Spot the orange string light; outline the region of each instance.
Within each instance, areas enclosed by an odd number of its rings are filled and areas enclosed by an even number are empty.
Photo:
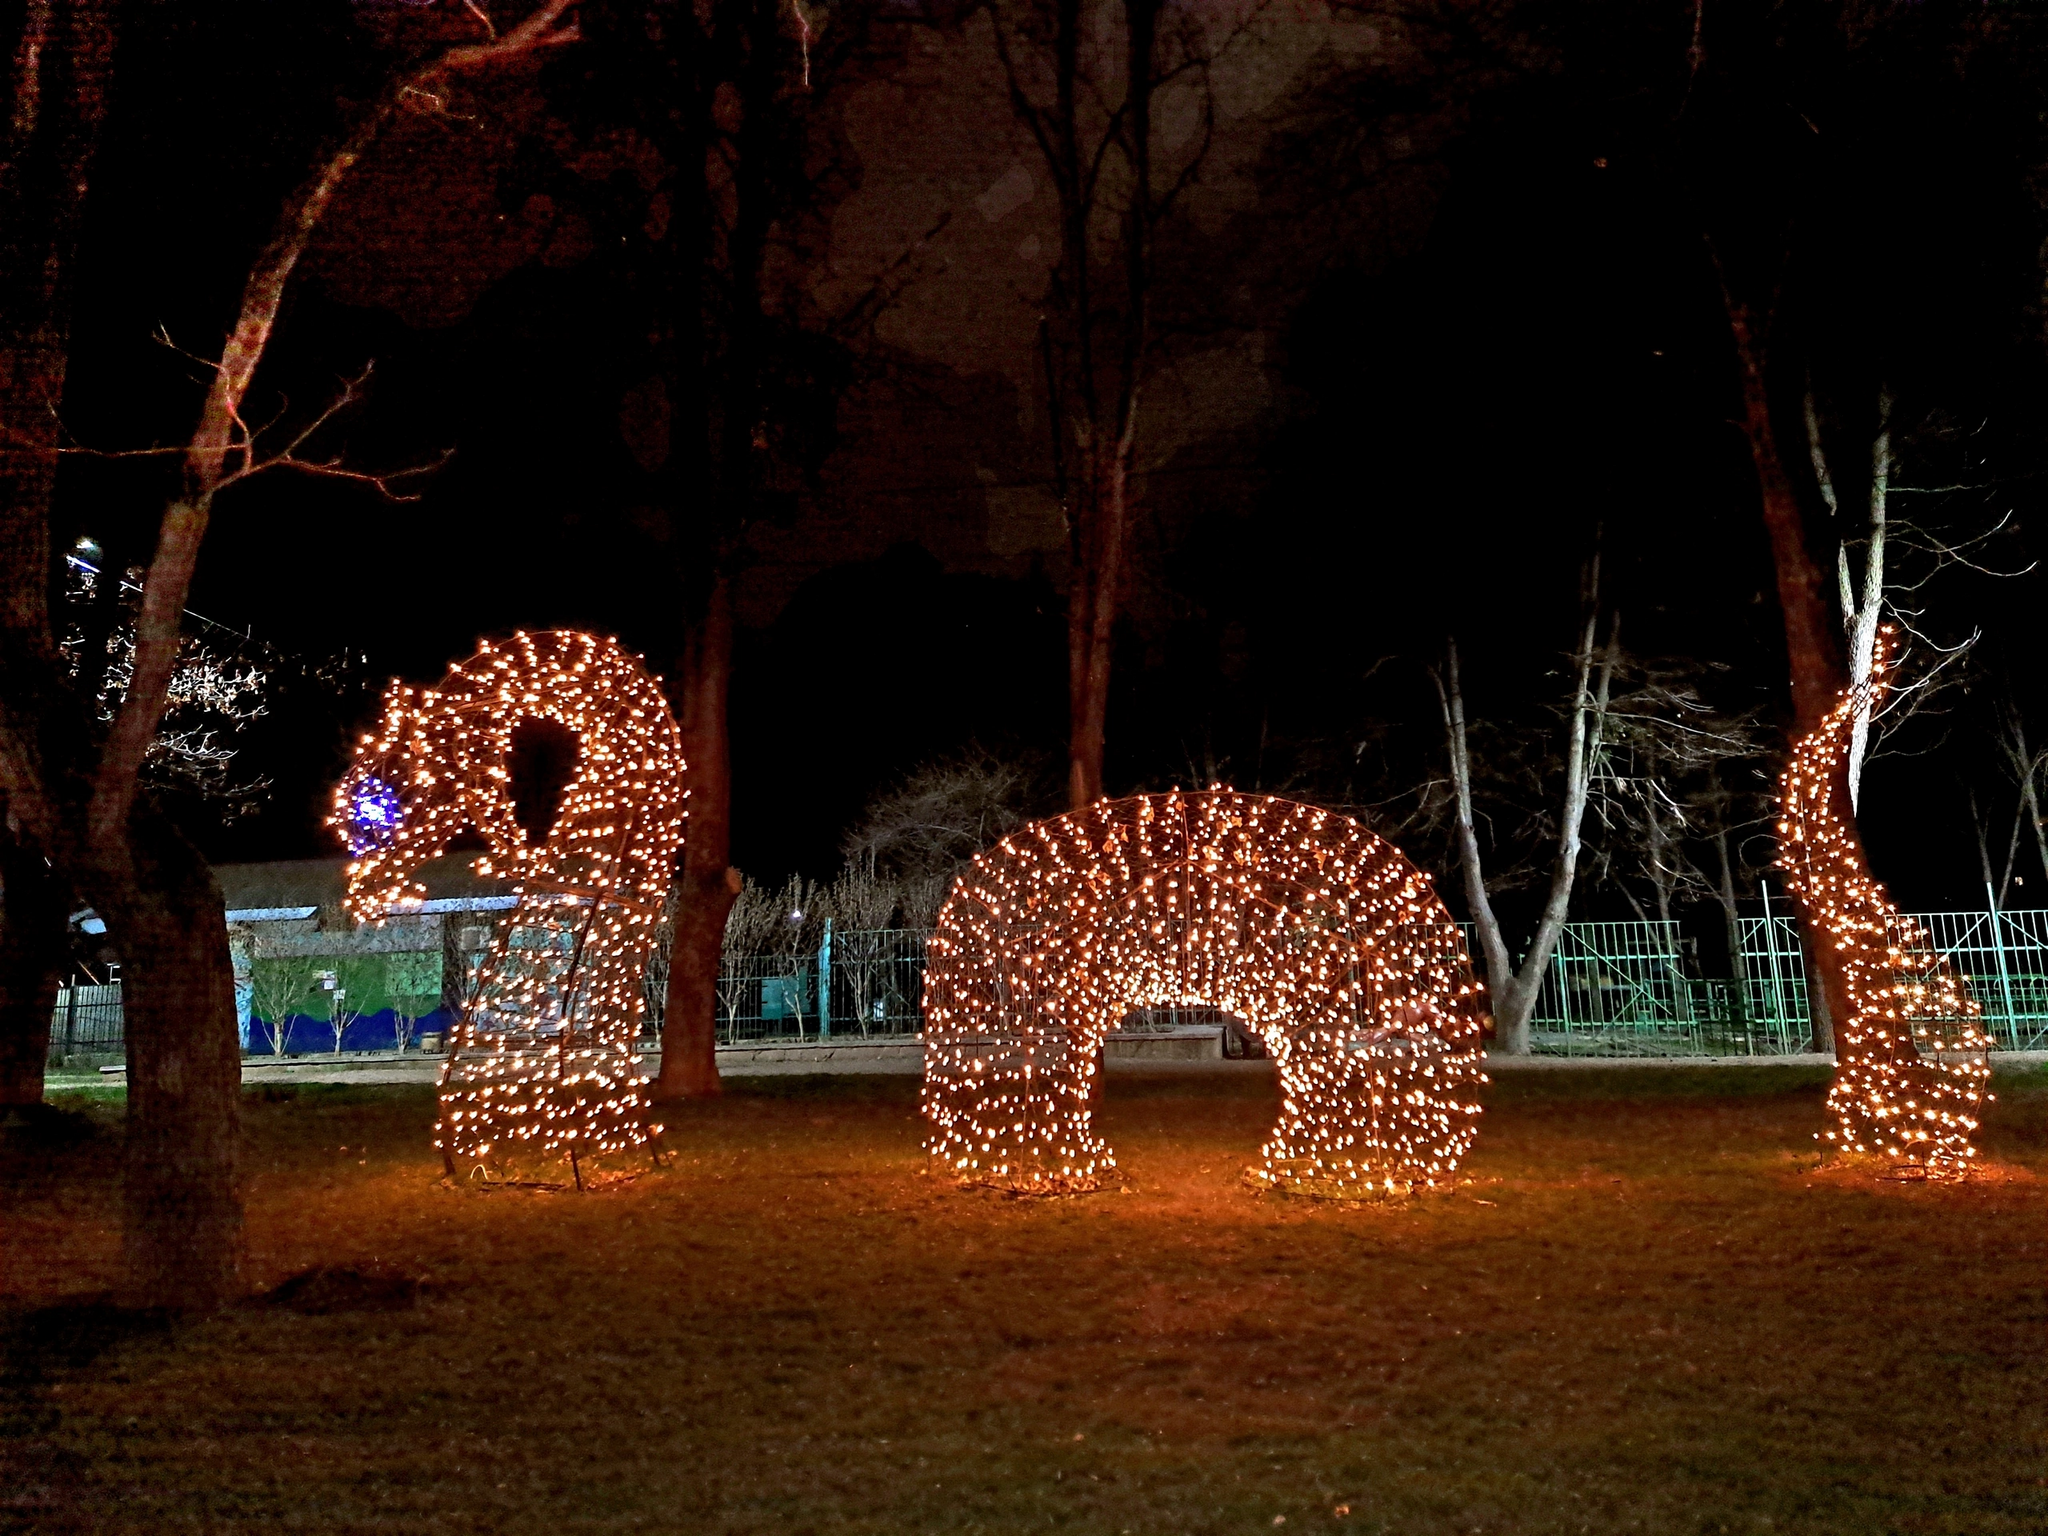
[[[1392,846],[1349,818],[1289,800],[1216,789],[1109,800],[1019,829],[976,858],[948,896],[929,944],[924,994],[926,1150],[960,1180],[1036,1194],[1096,1189],[1116,1159],[1092,1128],[1092,1088],[1104,1035],[1136,1009],[1207,1004],[1242,1018],[1265,1042],[1279,1070],[1282,1109],[1251,1176],[1269,1187],[1342,1196],[1440,1186],[1450,1180],[1476,1136],[1485,1008],[1458,928],[1423,874]]]
[[[475,869],[507,879],[519,902],[499,920],[453,1031],[441,1070],[436,1144],[448,1164],[502,1162],[514,1153],[581,1158],[644,1145],[662,1129],[648,1120],[636,1052],[644,1004],[642,979],[684,829],[684,764],[676,722],[655,678],[614,640],[568,631],[517,633],[509,643],[483,646],[430,690],[391,684],[380,729],[362,738],[327,822],[351,843],[346,906],[359,921],[375,923],[418,906],[427,894],[417,872],[472,827],[489,846]],[[513,730],[526,720],[554,721],[577,738],[578,760],[552,828],[534,843],[519,823],[509,785]]]
[[[1827,1145],[1848,1152],[1880,1154],[1901,1170],[1932,1176],[1965,1175],[1978,1155],[1970,1140],[1987,1094],[1989,1038],[1980,1025],[1980,1007],[1917,922],[1900,912],[1867,869],[1855,831],[1840,802],[1852,723],[1864,698],[1880,699],[1887,685],[1891,629],[1879,641],[1868,682],[1849,690],[1819,726],[1795,744],[1781,784],[1780,864],[1807,914],[1822,930],[1815,940],[1831,946],[1842,959],[1849,1017],[1834,1021],[1838,1069],[1826,1103],[1834,1127],[1823,1134]]]

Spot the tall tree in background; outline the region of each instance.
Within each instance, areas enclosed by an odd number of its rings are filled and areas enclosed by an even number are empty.
[[[1490,894],[1475,813],[1474,776],[1466,704],[1455,641],[1448,646],[1444,667],[1433,674],[1442,710],[1452,776],[1455,847],[1468,903],[1485,961],[1496,1040],[1503,1051],[1517,1055],[1529,1052],[1529,1025],[1551,955],[1566,922],[1584,845],[1583,830],[1594,781],[1600,770],[1614,674],[1619,655],[1618,615],[1607,618],[1605,642],[1601,640],[1598,555],[1588,563],[1584,584],[1584,616],[1579,640],[1572,656],[1572,696],[1567,710],[1552,853],[1544,901],[1520,967],[1515,966]]]
[[[1790,737],[1811,731],[1866,666],[1899,551],[1901,427],[1948,418],[1978,424],[1970,473],[1930,475],[1930,480],[1993,479],[1981,466],[2003,453],[2002,474],[2036,473],[2028,426],[1989,379],[2025,379],[2038,365],[2038,319],[2042,78],[2041,17],[2025,8],[1875,7],[1854,3],[1790,8],[1759,0],[1678,7],[1509,5],[1498,13],[1524,37],[1508,54],[1542,64],[1513,88],[1556,93],[1572,110],[1571,151],[1601,175],[1601,204],[1667,236],[1674,288],[1695,281],[1714,296],[1724,327],[1718,366],[1748,465],[1780,606]],[[1821,1043],[1844,998],[1838,957],[1824,946],[1816,955]],[[1879,241],[1868,238],[1869,209],[1885,206],[1915,210]],[[1823,484],[1811,419],[1829,430],[1836,484]],[[1655,355],[1684,324],[1652,318]],[[1846,516],[1828,516],[1830,492]],[[1731,904],[1733,880],[1715,882]]]
[[[8,680],[1,705],[9,738],[29,733],[59,685],[49,605],[53,577],[49,514],[58,460],[59,424],[69,356],[74,257],[106,105],[115,38],[112,0],[50,0],[24,6],[9,42],[6,114],[0,145],[0,675]],[[69,893],[33,829],[35,790],[15,777],[40,766],[0,759],[0,1001],[0,1106],[40,1103],[52,1007],[66,946]]]
[[[812,312],[799,280],[821,215],[847,190],[846,166],[818,136],[818,105],[830,82],[866,48],[868,7],[811,10],[773,0],[721,0],[689,8],[655,0],[584,0],[580,15],[586,47],[562,61],[548,82],[550,102],[578,140],[571,156],[537,143],[526,175],[587,215],[604,236],[598,243],[644,341],[644,375],[623,393],[620,432],[643,477],[636,522],[669,562],[675,603],[675,693],[690,781],[689,817],[675,910],[657,1099],[716,1094],[716,984],[727,914],[741,882],[730,864],[731,793],[728,695],[733,653],[733,585],[744,563],[746,530],[759,519],[788,517],[830,447],[835,404],[847,371],[831,321]]]
[[[1069,802],[1078,808],[1101,796],[1112,653],[1128,540],[1144,391],[1156,359],[1155,272],[1157,232],[1202,167],[1215,125],[1207,72],[1217,44],[1205,29],[1225,19],[1154,0],[992,0],[988,11],[1012,109],[1038,149],[1055,194],[1060,246],[1045,298],[1041,342],[1055,486],[1068,525]],[[1162,131],[1167,107],[1175,116],[1171,133]]]
[[[352,109],[303,182],[282,201],[273,232],[248,269],[231,329],[208,371],[194,432],[178,454],[176,486],[161,512],[134,619],[131,673],[110,724],[98,730],[98,699],[74,687],[51,621],[51,520],[59,402],[69,338],[68,283],[94,134],[103,115],[112,37],[102,8],[28,5],[11,85],[9,158],[0,207],[7,256],[31,281],[5,284],[0,359],[0,418],[9,468],[0,509],[0,662],[9,684],[0,697],[0,777],[12,836],[70,892],[98,910],[123,960],[128,1093],[124,1145],[124,1246],[131,1294],[155,1304],[192,1308],[218,1304],[238,1287],[241,1208],[237,1177],[240,1064],[233,981],[221,894],[203,857],[142,787],[142,771],[156,741],[184,641],[182,621],[201,545],[219,493],[267,467],[333,468],[296,455],[327,411],[267,444],[248,424],[247,398],[278,321],[288,282],[338,190],[372,141],[400,110],[441,110],[446,88],[462,73],[574,38],[564,19],[574,0],[547,0],[502,34],[479,5],[431,18],[392,42],[393,59],[373,97]]]

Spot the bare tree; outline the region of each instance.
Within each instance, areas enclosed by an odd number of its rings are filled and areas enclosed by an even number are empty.
[[[936,927],[938,913],[951,892],[957,873],[942,871],[907,877],[902,884],[901,908],[902,918],[906,928],[927,933]]]
[[[1012,111],[1039,150],[1056,198],[1060,245],[1046,295],[1041,341],[1055,486],[1068,526],[1069,804],[1083,806],[1103,794],[1103,758],[1113,635],[1119,609],[1141,425],[1141,401],[1157,360],[1158,328],[1154,312],[1156,236],[1206,160],[1216,121],[1208,71],[1242,24],[1219,13],[1152,0],[992,0],[987,9]],[[1162,105],[1172,107],[1172,132],[1163,131]]]
[[[54,5],[28,6],[15,77],[6,175],[0,178],[0,218],[10,267],[31,246],[43,264],[31,283],[0,298],[0,447],[13,469],[0,512],[0,640],[9,686],[0,702],[0,781],[15,828],[104,919],[125,960],[128,1081],[123,1230],[131,1294],[165,1305],[206,1307],[229,1297],[238,1285],[241,1207],[236,1189],[240,1053],[222,899],[202,856],[140,791],[184,645],[182,619],[201,543],[220,492],[272,466],[341,472],[305,451],[329,413],[267,442],[244,408],[299,260],[347,176],[386,125],[401,111],[441,109],[460,75],[573,38],[569,0],[545,0],[516,26],[501,33],[478,0],[446,19],[469,32],[450,44],[438,14],[400,46],[401,59],[282,205],[275,232],[249,267],[236,320],[218,356],[205,362],[205,393],[190,441],[174,452],[179,485],[162,512],[134,621],[133,665],[120,707],[103,733],[65,678],[49,609],[50,461],[67,338],[66,277],[112,50],[110,6],[66,5],[66,27],[51,31]],[[37,150],[45,106],[67,119],[57,154]],[[63,177],[17,175],[17,147],[42,169],[65,168]]]
[[[1704,782],[1691,798],[1689,809],[1693,827],[1710,860],[1704,867],[1710,891],[1722,917],[1731,975],[1739,984],[1747,980],[1739,903],[1771,865],[1775,846],[1775,776],[1770,772],[1732,762],[1709,764]]]
[[[1816,730],[1850,683],[1846,657],[1831,617],[1827,569],[1778,438],[1770,381],[1777,292],[1762,310],[1737,293],[1724,269],[1719,269],[1724,307],[1734,348],[1744,431],[1758,485],[1760,511],[1771,549],[1787,650],[1792,738],[1801,738]],[[1848,993],[1843,959],[1829,946],[1816,946],[1813,956],[1818,990],[1816,1017],[1829,1036],[1816,1042],[1824,1049],[1832,1050],[1831,1020],[1848,1016]],[[1815,914],[1801,906],[1802,925],[1807,933],[1822,931]],[[1849,799],[1845,757],[1840,768],[1842,798]]]
[[[283,947],[259,929],[251,934],[251,991],[250,1006],[252,1031],[258,1031],[273,1056],[284,1056],[289,1042],[291,1018],[306,1012],[318,983],[316,960]]]
[[[833,972],[845,976],[855,1018],[864,1036],[872,1022],[872,1006],[884,977],[884,968],[890,958],[888,930],[902,900],[899,880],[878,871],[874,855],[850,859],[830,887],[829,897],[838,925],[833,936]]]
[[[1754,711],[1727,712],[1707,701],[1695,679],[1701,670],[1698,663],[1648,661],[1625,654],[1620,660],[1605,731],[1606,750],[1597,766],[1592,793],[1603,875],[1644,920],[1672,921],[1675,904],[1685,897],[1715,895],[1724,861],[1715,837],[1734,830],[1726,814],[1732,804],[1727,784],[1764,761],[1764,728]],[[1647,887],[1648,909],[1637,894],[1637,886]]]
[[[1606,643],[1599,640],[1598,556],[1588,566],[1586,617],[1573,661],[1573,687],[1567,716],[1555,846],[1544,905],[1519,969],[1515,967],[1489,893],[1474,810],[1473,773],[1466,709],[1455,642],[1448,644],[1444,666],[1431,672],[1440,697],[1450,759],[1456,818],[1455,833],[1467,900],[1483,954],[1490,988],[1497,1041],[1510,1054],[1528,1053],[1529,1022],[1551,954],[1566,920],[1581,853],[1585,816],[1604,747],[1611,688],[1618,651],[1618,615],[1608,621]]]
[[[337,1058],[341,1055],[347,1031],[363,1018],[382,1010],[389,1002],[384,983],[388,957],[383,955],[368,955],[334,959],[332,972],[323,978],[323,990],[327,1012],[327,1024],[333,1040],[333,1053]]]
[[[221,804],[227,820],[253,809],[269,789],[267,779],[233,783],[230,770],[239,749],[237,739],[268,712],[269,665],[249,655],[250,640],[190,613],[191,632],[184,634],[167,689],[162,718],[144,759],[140,777],[146,786]],[[98,722],[110,726],[125,699],[133,676],[136,638],[133,617],[142,597],[142,570],[132,570],[116,581],[76,553],[66,558],[66,624],[59,646],[70,679],[90,692]],[[119,615],[111,625],[93,627],[84,620],[101,601],[103,584],[117,587],[111,605]]]
[[[67,916],[71,905],[61,879],[37,846],[20,836],[6,812],[5,795],[0,792],[0,1110],[42,1104],[53,1011],[69,952]]]
[[[1876,426],[1872,439],[1866,532],[1861,542],[1861,575],[1852,575],[1852,538],[1844,537],[1837,547],[1837,571],[1840,607],[1847,640],[1849,678],[1859,682],[1869,676],[1885,604],[1889,485],[1892,466],[1891,394],[1881,386],[1878,392]],[[1811,387],[1805,393],[1804,406],[1809,452],[1819,489],[1830,515],[1840,518],[1841,509],[1823,445],[1821,427]],[[1860,698],[1853,726],[1847,769],[1852,808],[1859,806],[1861,773],[1870,742],[1873,700],[1867,693]]]
[[[2048,773],[2048,748],[2035,747],[2029,740],[2024,715],[2009,691],[1999,704],[1996,738],[2004,766],[2017,791],[2014,821],[2005,863],[2004,878],[1997,887],[1999,905],[2003,905],[2006,892],[2014,877],[2014,863],[2023,823],[2031,828],[2044,876],[2048,874],[2048,827],[2044,827],[2040,789],[2044,773]],[[1986,882],[1990,884],[1989,863],[1986,858]]]
[[[1036,792],[1036,775],[1030,766],[976,749],[920,766],[899,785],[873,798],[842,845],[847,857],[913,882],[937,876],[949,881],[965,861],[1030,816]]]
[[[60,695],[49,656],[50,501],[54,491],[62,400],[68,373],[74,255],[106,107],[119,10],[112,0],[46,0],[10,10],[4,112],[0,117],[0,672],[24,722],[72,703]],[[51,1014],[67,949],[67,916],[75,894],[57,862],[60,851],[37,836],[14,772],[0,764],[0,1104],[40,1104]]]
[[[750,878],[745,878],[728,911],[723,949],[727,957],[744,957],[769,952],[784,916],[784,909],[776,894],[765,890]]]
[[[580,210],[602,230],[614,277],[644,323],[647,374],[620,401],[621,434],[645,477],[644,501],[674,575],[681,634],[673,680],[691,791],[690,831],[683,850],[655,1099],[716,1095],[716,999],[727,912],[742,886],[730,863],[731,773],[728,702],[733,646],[733,585],[753,523],[790,514],[829,450],[841,363],[830,323],[817,316],[805,282],[817,220],[854,182],[820,147],[831,81],[864,50],[872,4],[813,9],[779,0],[725,0],[689,7],[658,0],[585,0],[581,14],[589,46],[550,83],[550,137],[579,139],[578,154],[558,158],[551,196]],[[586,178],[582,168],[597,161],[610,168]]]
[[[770,940],[772,951],[789,969],[780,981],[783,1005],[796,1015],[799,1035],[803,1032],[809,1009],[808,977],[829,919],[833,916],[830,889],[799,875],[792,875],[777,895],[775,923]]]
[[[1895,669],[1881,705],[1869,694],[1859,696],[1847,766],[1852,808],[1859,806],[1862,770],[1881,740],[1963,678],[1960,663],[1978,640],[1978,630],[1943,638],[1913,600],[1941,577],[1959,569],[2001,579],[2025,574],[2027,570],[2001,570],[1983,561],[1984,547],[2008,532],[2010,515],[1960,533],[1941,532],[1922,517],[1894,515],[1888,507],[1893,497],[1990,489],[1988,485],[1911,486],[1896,483],[1902,447],[1912,445],[1915,434],[1896,434],[1891,390],[1879,387],[1871,433],[1864,524],[1860,534],[1845,527],[1837,547],[1837,583],[1850,675],[1859,681],[1867,677],[1884,624],[1903,630],[1923,659],[1917,667]],[[1844,522],[1843,498],[1826,451],[1821,417],[1810,388],[1804,401],[1808,446],[1817,488],[1831,518]]]
[[[834,914],[829,887],[799,875],[792,875],[776,895],[776,920],[771,941],[773,952],[795,959],[814,955],[822,938],[824,925]]]
[[[727,1021],[737,1017],[753,978],[741,963],[769,951],[776,937],[784,909],[777,898],[750,879],[743,879],[727,910],[715,996]]]

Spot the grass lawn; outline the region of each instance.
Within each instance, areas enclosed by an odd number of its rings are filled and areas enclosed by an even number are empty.
[[[65,1152],[15,1158],[0,1219],[0,1293],[11,1341],[0,1405],[0,1520],[40,1531],[911,1532],[1532,1532],[2048,1532],[2048,1080],[2000,1079],[1982,1178],[1961,1187],[1901,1185],[1814,1163],[1823,1077],[1809,1070],[1640,1069],[1506,1073],[1492,1088],[1469,1178],[1449,1195],[1359,1209],[1255,1195],[1237,1183],[1271,1117],[1272,1083],[1261,1075],[1111,1075],[1105,1120],[1131,1189],[1037,1204],[960,1190],[922,1172],[912,1078],[751,1079],[676,1118],[673,1168],[589,1194],[445,1189],[429,1144],[431,1090],[309,1089],[249,1099],[249,1280],[263,1292],[316,1267],[356,1269],[396,1286],[298,1285],[205,1322],[155,1328],[90,1309],[34,1313],[113,1281],[117,1096],[65,1098],[106,1128]]]

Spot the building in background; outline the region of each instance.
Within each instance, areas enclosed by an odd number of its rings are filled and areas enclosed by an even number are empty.
[[[422,873],[429,898],[372,926],[353,922],[343,907],[346,859],[333,858],[218,866],[236,978],[238,1020],[244,1049],[256,1053],[405,1049],[423,1034],[433,1034],[459,1004],[478,957],[488,945],[494,915],[517,904],[501,882],[477,876],[463,856],[438,860]]]

